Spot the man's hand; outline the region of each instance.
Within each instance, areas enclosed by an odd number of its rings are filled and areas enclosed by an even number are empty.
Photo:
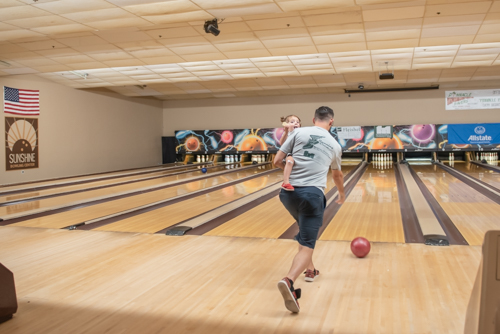
[[[343,173],[339,170],[332,170],[332,172],[333,180],[337,188],[339,193],[339,197],[335,202],[339,204],[343,204],[345,201],[346,195],[345,197],[344,184],[343,185],[344,181]]]
[[[338,204],[342,204],[345,202],[346,196],[345,198],[345,193],[340,194],[339,192],[339,196],[338,198],[335,202]]]

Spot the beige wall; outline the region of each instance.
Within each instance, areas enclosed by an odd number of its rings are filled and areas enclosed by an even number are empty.
[[[0,155],[0,184],[12,183],[122,169],[155,165],[161,163],[162,107],[162,102],[157,100],[128,98],[112,93],[92,92],[70,88],[48,81],[36,76],[14,76],[12,77],[0,77],[0,86],[40,90],[40,100],[41,112],[39,118],[40,160],[39,169],[26,169],[23,174],[19,171],[6,171],[5,148]],[[5,120],[2,119],[0,130],[5,134]],[[15,115],[4,113],[4,117]],[[3,108],[3,92],[1,96]]]
[[[465,111],[445,111],[445,90],[439,90],[400,92],[351,94],[350,98],[345,94],[336,94],[265,97],[216,99],[181,101],[164,101],[163,136],[173,136],[175,130],[232,129],[267,127],[280,127],[279,117],[294,114],[299,116],[305,126],[312,125],[312,119],[315,109],[323,104],[329,106],[335,111],[335,125],[339,126],[360,125],[392,125],[456,123],[500,122],[500,109]]]

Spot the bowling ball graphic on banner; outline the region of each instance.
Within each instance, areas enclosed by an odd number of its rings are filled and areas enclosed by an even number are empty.
[[[374,150],[393,150],[404,149],[402,141],[398,137],[394,135],[393,138],[374,138],[368,145],[369,149]]]
[[[394,136],[399,138],[403,145],[405,150],[410,151],[414,151],[431,150],[437,148],[436,137],[436,126],[433,124],[419,124],[415,125],[402,125],[394,126]]]

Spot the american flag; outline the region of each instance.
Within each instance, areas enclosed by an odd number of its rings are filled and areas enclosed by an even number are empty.
[[[39,101],[39,90],[33,90],[17,89],[4,86],[4,113],[10,113],[20,115],[24,115],[31,116],[40,114]]]

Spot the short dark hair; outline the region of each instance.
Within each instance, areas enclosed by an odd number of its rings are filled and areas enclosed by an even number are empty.
[[[315,112],[315,116],[313,117],[317,120],[322,121],[329,121],[329,120],[334,118],[334,113],[332,109],[326,106],[320,106]]]

